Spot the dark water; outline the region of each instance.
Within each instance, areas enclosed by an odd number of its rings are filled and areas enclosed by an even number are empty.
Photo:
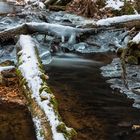
[[[49,66],[46,66],[46,70],[50,78],[48,81],[49,85],[52,89],[59,103],[59,110],[62,117],[65,123],[69,126],[74,128],[79,134],[73,140],[133,140],[140,140],[140,134],[132,131],[132,126],[135,124],[140,124],[139,118],[140,112],[138,109],[132,107],[133,100],[127,99],[125,95],[117,92],[114,92],[105,81],[106,79],[101,76],[100,67],[110,62],[112,58],[112,54],[107,54],[97,54],[78,56],[70,54],[71,55],[65,55],[55,56],[52,62]],[[123,126],[123,124],[127,124],[127,127]]]

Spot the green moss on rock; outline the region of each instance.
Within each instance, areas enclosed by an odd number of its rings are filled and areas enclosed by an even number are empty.
[[[130,55],[132,56],[128,56],[127,59],[127,63],[132,64],[133,64],[137,65],[138,63],[138,58],[134,56]]]
[[[65,124],[63,122],[57,126],[57,131],[61,133],[63,133],[66,138],[68,137],[70,139],[77,134],[75,130],[72,128],[67,128]]]
[[[49,87],[45,84],[44,85],[43,84],[39,90],[40,95],[43,91],[44,91],[48,93],[52,94],[52,92]]]
[[[52,97],[51,97],[50,101],[54,108],[54,110],[57,110],[58,108],[58,103],[55,98],[54,96]]]

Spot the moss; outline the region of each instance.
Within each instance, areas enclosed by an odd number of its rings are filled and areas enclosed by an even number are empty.
[[[119,48],[116,53],[117,53],[117,56],[120,57],[121,57],[122,53],[124,49],[123,48]]]
[[[46,81],[48,78],[48,76],[43,73],[42,72],[41,76],[40,76],[43,81]]]
[[[137,65],[138,63],[138,58],[134,56],[130,55],[132,56],[128,56],[127,59],[127,63],[132,64],[133,64]]]
[[[134,10],[133,5],[129,2],[125,1],[124,4],[124,5],[120,11],[120,12],[122,15],[125,14],[129,15],[130,14],[134,14]]]
[[[57,112],[58,107],[58,103],[55,98],[54,96],[52,97],[51,97],[50,101],[53,106],[54,110],[56,110]]]
[[[44,136],[44,132],[43,129],[39,129],[41,130],[39,132],[41,137]]]
[[[20,70],[16,68],[16,73],[18,77],[22,76],[22,74]]]
[[[22,78],[20,82],[20,85],[26,85],[27,83],[26,79],[24,78]]]
[[[13,61],[7,60],[5,61],[0,63],[0,66],[12,66],[10,65],[14,66],[15,65]]]
[[[97,4],[99,9],[105,7],[106,3],[106,1],[104,0],[97,0],[96,3]]]
[[[44,85],[43,84],[39,90],[40,95],[43,91],[44,91],[48,93],[52,94],[52,92],[49,87],[45,84]]]
[[[57,131],[64,134],[65,137],[70,139],[77,134],[75,130],[72,128],[67,128],[65,124],[62,122],[57,126]]]
[[[39,63],[38,64],[39,69],[40,67],[40,70],[43,70],[43,67],[42,62],[39,56],[39,53],[37,47],[33,47],[35,48],[35,52],[37,59]]]
[[[126,15],[135,14],[134,10],[133,5],[130,1],[126,1],[125,0],[124,5],[121,9],[122,10],[112,10],[113,15],[117,16]]]
[[[138,58],[140,58],[140,50],[134,50],[133,55]]]
[[[22,56],[19,56],[18,59],[18,66],[22,65],[23,63]]]

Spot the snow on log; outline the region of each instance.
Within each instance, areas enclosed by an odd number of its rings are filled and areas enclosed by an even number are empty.
[[[38,53],[35,42],[29,35],[20,35],[19,40],[16,46],[17,46],[18,67],[17,72],[18,74],[21,79],[21,84],[23,88],[25,96],[26,96],[30,104],[29,107],[31,111],[32,117],[33,115],[33,120],[35,124],[37,133],[37,139],[40,140],[70,140],[73,135],[75,132],[72,128],[68,128],[62,121],[57,109],[57,103],[54,96],[47,85],[46,80],[46,76],[44,73]]]
[[[76,42],[76,36],[79,36],[80,34],[92,32],[92,33],[96,32],[96,29],[90,28],[84,28],[86,29],[79,28],[75,28],[70,26],[66,26],[58,24],[52,24],[43,22],[41,23],[32,22],[30,23],[26,23],[26,25],[30,31],[31,32],[37,32],[45,34],[50,33],[54,35],[54,36],[61,37],[62,42],[65,42],[65,39],[68,38],[68,43],[71,44],[75,44]]]
[[[5,40],[9,37],[14,36],[21,34],[28,34],[26,33],[30,34],[38,32],[38,33],[42,34],[46,34],[50,33],[54,35],[55,36],[60,37],[62,40],[62,42],[65,42],[65,39],[68,38],[68,43],[71,44],[75,44],[76,42],[76,36],[80,36],[79,35],[84,33],[93,32],[93,33],[96,32],[96,29],[86,28],[85,29],[79,28],[75,28],[70,26],[66,26],[58,24],[52,24],[43,22],[39,23],[35,22],[28,22],[30,23],[25,23],[15,27],[5,30],[0,32],[0,38],[1,40]]]
[[[140,44],[140,31],[132,40],[132,42],[134,42],[136,44]]]
[[[140,21],[140,14],[136,15],[126,15],[115,17],[103,19],[97,21],[96,24],[98,26],[110,26],[119,24],[123,23],[136,21]]]
[[[16,68],[13,66],[3,66],[5,67],[1,66],[0,67],[0,72],[7,70],[10,70]]]
[[[86,20],[81,24],[86,27],[92,25],[93,28],[87,28],[81,29],[83,28],[75,28],[70,26],[66,26],[58,24],[54,24],[43,22],[39,23],[35,22],[24,23],[15,27],[12,27],[8,29],[1,31],[0,32],[0,40],[7,40],[7,39],[15,37],[16,35],[25,34],[32,34],[37,32],[41,34],[46,34],[50,33],[53,35],[61,38],[62,42],[65,42],[66,39],[68,39],[68,43],[71,44],[75,44],[76,42],[76,37],[82,34],[86,33],[90,33],[92,34],[97,33],[98,29],[99,31],[101,26],[102,27],[107,26],[107,27],[114,26],[118,26],[122,25],[124,27],[133,28],[131,27],[136,27],[140,28],[140,14],[138,15],[126,15],[115,17],[105,19],[97,20],[99,21],[90,20]]]

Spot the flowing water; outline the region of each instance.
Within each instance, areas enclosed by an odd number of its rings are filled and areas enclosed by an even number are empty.
[[[79,55],[71,54],[61,54],[54,56],[51,63],[45,67],[46,71],[50,78],[48,81],[49,86],[51,87],[58,101],[59,105],[59,110],[62,117],[65,123],[69,126],[74,128],[78,133],[74,140],[129,140],[133,139],[138,140],[140,136],[137,132],[133,132],[132,127],[135,124],[139,125],[140,123],[139,119],[140,113],[138,109],[132,107],[133,101],[129,99],[127,99],[125,95],[118,92],[113,91],[105,81],[106,79],[101,76],[101,72],[100,67],[105,65],[111,61],[114,56],[110,53],[105,53],[99,54],[85,54],[84,55],[78,54]]]
[[[6,2],[5,0],[0,0],[0,15],[3,14],[15,12],[15,8],[11,2],[11,4]]]

